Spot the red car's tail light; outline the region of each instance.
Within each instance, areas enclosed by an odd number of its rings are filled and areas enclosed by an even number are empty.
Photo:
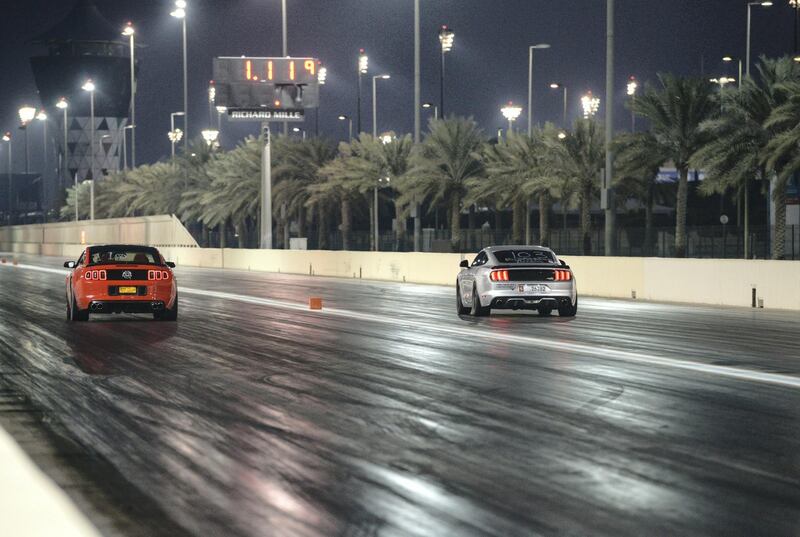
[[[167,271],[159,270],[148,270],[148,280],[153,281],[161,281],[168,280],[171,274]]]
[[[555,270],[554,273],[554,280],[557,281],[570,281],[571,279],[571,272],[567,270]]]
[[[87,271],[84,275],[84,279],[88,281],[99,280],[107,280],[107,274],[106,270],[93,270]]]
[[[490,272],[490,281],[509,281],[509,272],[506,270],[499,270]]]

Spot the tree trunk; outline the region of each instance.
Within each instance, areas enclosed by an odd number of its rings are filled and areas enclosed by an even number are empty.
[[[244,228],[244,226],[240,223],[235,224],[235,229],[238,236],[237,239],[238,244],[238,248],[246,248],[246,238]]]
[[[290,226],[289,217],[286,204],[285,203],[281,205],[281,218],[283,222],[283,249],[289,249],[290,230]]]
[[[652,181],[648,181],[647,192],[645,206],[645,225],[644,248],[643,248],[645,256],[651,256],[653,251],[653,217],[654,195],[654,186]]]
[[[406,224],[405,219],[401,218],[400,210],[395,200],[393,200],[392,203],[394,207],[395,220],[396,224],[396,238],[395,251],[400,251],[404,245],[405,241],[406,231]]]
[[[208,228],[205,224],[201,223],[201,243],[203,247],[209,247],[209,232]]]
[[[459,252],[461,247],[461,239],[460,216],[461,202],[460,195],[456,194],[453,194],[451,200],[450,214],[451,226],[451,248],[453,252]]]
[[[227,220],[225,220],[219,224],[218,229],[219,227],[219,246],[222,250],[227,247],[226,242]]]
[[[369,239],[370,251],[374,251],[376,249],[375,246],[374,219],[374,201],[370,198],[372,198],[372,191],[370,191],[370,196],[368,196],[367,204],[369,208]]]
[[[346,196],[342,198],[341,205],[341,224],[342,246],[342,250],[349,250],[350,248],[351,215],[351,210],[350,201]]]
[[[688,193],[688,167],[685,164],[678,169],[680,174],[678,187],[676,209],[675,255],[675,257],[682,258],[686,257],[687,249],[686,224]]]
[[[306,213],[306,209],[303,204],[298,211],[298,229],[299,237],[306,237],[307,230]]]
[[[539,195],[539,226],[540,230],[539,243],[543,246],[548,246],[550,242],[550,228],[549,217],[550,203],[551,203],[549,194],[546,192]]]
[[[517,196],[514,200],[512,210],[512,239],[515,244],[523,244],[525,241],[525,224],[527,208],[527,202],[523,197]]]
[[[327,215],[325,209],[322,204],[318,204],[318,219],[319,223],[318,230],[319,231],[318,238],[319,250],[328,250],[328,231],[327,227],[328,221]]]
[[[469,232],[467,238],[466,245],[466,250],[471,251],[476,249],[475,241],[476,231],[476,207],[474,203],[469,206],[468,219],[468,228]]]
[[[586,186],[581,194],[580,204],[581,212],[581,226],[583,249],[583,255],[591,255],[591,218],[590,214],[591,196],[591,189]]]
[[[775,212],[775,224],[773,245],[772,254],[772,259],[779,260],[785,259],[786,222],[786,186],[776,184],[774,190]]]

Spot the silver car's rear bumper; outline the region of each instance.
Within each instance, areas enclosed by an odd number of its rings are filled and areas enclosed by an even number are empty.
[[[479,294],[481,306],[490,306],[494,309],[536,309],[541,305],[550,305],[554,308],[567,303],[574,305],[576,297],[576,286],[574,280],[569,282],[517,282],[489,283]],[[544,286],[544,289],[533,291],[531,286]]]

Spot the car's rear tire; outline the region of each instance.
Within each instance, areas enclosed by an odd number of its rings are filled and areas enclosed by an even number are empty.
[[[473,287],[473,295],[472,306],[470,310],[470,314],[475,317],[489,316],[491,308],[481,306],[481,305],[477,291],[477,289]]]
[[[565,305],[558,308],[559,316],[564,317],[572,317],[576,316],[578,305],[578,296],[576,295],[575,301],[575,305],[569,304]]]
[[[154,320],[161,321],[177,321],[178,315],[178,297],[176,293],[174,304],[172,309],[167,309],[161,312],[157,312],[153,313]]]
[[[83,310],[83,311],[79,309],[73,295],[73,297],[71,304],[68,308],[70,315],[69,320],[76,322],[84,322],[89,320],[89,310]]]
[[[550,316],[553,308],[549,305],[538,306],[538,312],[540,316]]]
[[[462,300],[461,296],[460,285],[458,281],[456,283],[456,295],[457,315],[466,315],[470,313],[470,308],[464,306]]]

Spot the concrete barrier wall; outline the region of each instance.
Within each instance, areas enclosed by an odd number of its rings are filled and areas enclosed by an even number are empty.
[[[288,250],[207,249],[170,245],[185,243],[197,245],[176,218],[165,216],[142,219],[121,219],[81,223],[64,223],[0,229],[0,248],[5,251],[54,256],[76,260],[84,246],[72,240],[86,230],[86,243],[128,242],[158,245],[166,258],[183,266],[275,272],[427,284],[453,285],[459,270],[459,260],[473,258],[475,254],[314,251]],[[767,308],[800,310],[800,261],[637,258],[565,256],[565,261],[572,267],[578,282],[579,294],[588,296],[747,307],[751,305],[752,288]]]
[[[88,220],[5,227],[0,227],[0,248],[9,251],[18,251],[22,253],[45,253],[35,251],[35,245],[90,244],[117,243],[148,244],[156,246],[176,246],[197,247],[197,242],[174,215],[161,215],[157,216],[124,218],[88,221]]]

